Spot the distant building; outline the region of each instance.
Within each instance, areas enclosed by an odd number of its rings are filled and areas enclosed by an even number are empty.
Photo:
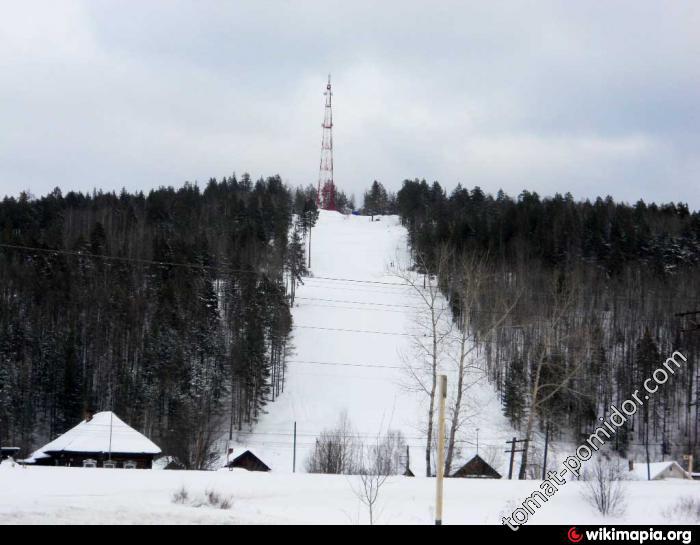
[[[650,474],[652,480],[681,479],[688,479],[692,477],[675,461],[649,463],[649,468],[647,468],[647,463],[635,463],[630,461],[629,479],[634,480],[648,480]]]
[[[89,415],[84,421],[35,452],[24,463],[44,466],[99,467],[134,469],[151,469],[154,457],[161,454],[161,449],[143,435],[129,426],[111,412],[100,412],[93,416]]]
[[[15,459],[17,458],[17,454],[19,453],[20,449],[19,447],[0,447],[0,461],[5,460],[10,458]]]
[[[238,449],[230,448],[228,454],[226,467],[230,469],[237,468],[245,469],[249,471],[264,472],[268,472],[272,470],[251,451],[246,449]]]
[[[477,455],[468,462],[453,474],[452,477],[457,478],[471,478],[494,479],[502,479],[501,475],[478,455]]]

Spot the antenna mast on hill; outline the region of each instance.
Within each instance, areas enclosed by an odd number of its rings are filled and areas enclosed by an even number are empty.
[[[317,207],[328,210],[335,210],[335,192],[333,168],[333,146],[332,129],[333,125],[332,114],[332,102],[331,79],[329,73],[325,96],[325,107],[321,148],[320,170],[317,194]]]

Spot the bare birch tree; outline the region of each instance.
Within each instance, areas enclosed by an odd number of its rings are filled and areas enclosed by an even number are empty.
[[[449,262],[449,253],[442,249],[437,252],[434,268],[434,274],[430,274],[427,261],[421,254],[417,254],[415,267],[396,268],[391,272],[409,286],[416,295],[421,308],[417,317],[418,334],[414,338],[413,344],[415,361],[405,361],[410,378],[417,390],[427,394],[428,401],[425,459],[426,463],[426,476],[431,477],[431,457],[435,423],[435,410],[438,372],[442,353],[451,329],[451,322],[448,305],[441,295],[439,281]]]
[[[367,507],[370,525],[374,525],[377,513],[376,509],[381,490],[389,476],[398,474],[400,470],[400,458],[406,444],[403,436],[400,431],[388,430],[384,437],[377,436],[375,444],[363,449],[363,458],[359,476],[359,487],[351,486],[354,493],[361,503]]]
[[[532,447],[530,444],[538,415],[548,401],[560,393],[579,394],[571,386],[572,379],[577,376],[587,360],[583,355],[587,352],[586,345],[590,336],[565,323],[569,314],[575,306],[577,293],[574,282],[570,280],[567,286],[562,285],[561,279],[555,278],[553,290],[553,303],[550,307],[549,319],[542,323],[538,341],[529,349],[529,359],[534,362],[531,369],[532,377],[530,389],[527,398],[527,416],[526,433],[518,479],[525,480],[527,472],[528,456]],[[567,359],[562,356],[567,341],[572,341],[576,344],[569,344],[571,349],[568,361],[573,361],[573,365],[567,365]],[[558,373],[551,372],[556,366]]]
[[[489,340],[492,333],[501,326],[517,303],[517,294],[509,301],[504,293],[491,294],[485,299],[490,303],[485,319],[474,319],[479,315],[484,297],[485,285],[494,274],[485,257],[472,254],[462,258],[451,273],[451,287],[452,299],[457,303],[458,313],[456,317],[457,327],[446,352],[447,357],[454,366],[455,372],[455,385],[449,411],[450,419],[445,460],[445,474],[450,476],[455,452],[455,445],[458,433],[467,419],[464,413],[466,408],[465,397],[470,389],[484,378],[486,372],[480,364],[474,361],[473,354],[477,349],[481,339]]]

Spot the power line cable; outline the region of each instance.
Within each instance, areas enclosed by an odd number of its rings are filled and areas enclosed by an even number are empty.
[[[225,265],[210,265],[194,263],[176,262],[138,258],[96,254],[88,252],[46,248],[0,243],[0,248],[28,252],[37,252],[56,255],[61,255],[110,261],[138,263],[143,265],[181,267],[193,269],[230,272],[228,273],[263,275],[263,272],[232,268]],[[412,291],[416,290],[420,291],[424,288],[405,283],[360,279],[321,276],[319,277],[311,276],[304,279],[306,281],[321,280],[340,283],[362,284],[380,286],[394,286]],[[645,294],[639,298],[634,298],[630,296],[609,296],[601,297],[602,300],[638,301],[642,300],[684,302],[700,302],[700,299],[684,297],[681,293],[677,298],[661,297]],[[409,293],[403,295],[397,288],[396,295],[412,297],[420,297]],[[588,301],[592,297],[586,297]],[[348,290],[352,288],[341,288]]]

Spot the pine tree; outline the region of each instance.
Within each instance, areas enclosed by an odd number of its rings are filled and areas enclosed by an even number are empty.
[[[298,229],[296,227],[292,233],[291,241],[288,248],[286,266],[289,272],[291,286],[290,301],[290,306],[294,305],[297,283],[303,284],[303,277],[307,275],[305,249]]]
[[[372,216],[372,220],[375,215],[387,214],[388,205],[388,195],[383,185],[375,180],[372,184],[369,191],[364,196],[364,213]]]

